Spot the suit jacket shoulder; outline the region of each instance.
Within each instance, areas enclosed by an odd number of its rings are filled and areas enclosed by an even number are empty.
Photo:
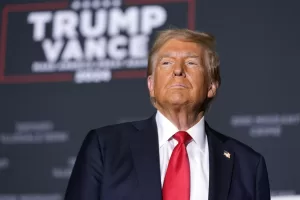
[[[234,138],[227,135],[221,133],[217,131],[212,128],[206,123],[206,131],[209,137],[209,133],[210,134],[212,135],[210,137],[216,138],[222,143],[226,144],[226,146],[227,146],[238,155],[245,155],[250,156],[250,159],[252,159],[259,160],[262,155],[258,152],[248,145]],[[248,158],[249,160],[249,157],[247,157]]]
[[[125,122],[121,123],[108,125],[93,129],[87,134],[89,135],[93,135],[101,141],[111,142],[115,141],[121,141],[127,138],[129,134],[133,134],[134,133],[140,129],[145,125],[146,125],[148,120],[141,120],[137,121]]]

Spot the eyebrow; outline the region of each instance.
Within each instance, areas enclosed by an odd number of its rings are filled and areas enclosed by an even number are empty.
[[[159,56],[160,59],[168,57],[176,57],[179,53],[180,57],[186,57],[199,58],[200,56],[192,52],[184,52],[180,53],[176,52],[166,52]]]

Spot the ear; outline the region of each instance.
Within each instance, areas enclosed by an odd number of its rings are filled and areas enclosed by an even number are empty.
[[[154,80],[153,75],[149,75],[151,76],[148,76],[147,81],[148,88],[150,95],[150,97],[154,97]]]
[[[212,98],[215,97],[218,86],[219,85],[215,82],[212,82],[209,88],[207,95],[208,98]]]

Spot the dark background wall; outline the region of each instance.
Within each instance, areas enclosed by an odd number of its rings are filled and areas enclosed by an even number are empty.
[[[86,134],[90,129],[109,124],[138,119],[147,118],[155,112],[149,101],[145,75],[147,52],[152,43],[155,31],[170,27],[186,27],[212,33],[216,36],[218,51],[220,55],[222,83],[218,96],[206,117],[208,122],[216,129],[247,144],[265,156],[268,168],[273,199],[288,199],[288,195],[300,200],[300,189],[299,132],[300,128],[299,59],[300,30],[299,25],[300,14],[299,12],[300,2],[295,0],[254,0],[250,1],[194,0],[159,0],[123,0],[100,1],[94,0],[75,1],[57,0],[1,0],[0,5],[1,12],[0,65],[0,200],[15,199],[62,199],[65,188],[79,147]],[[83,32],[92,29],[80,28],[81,24],[90,22],[80,17],[84,10],[94,15],[101,9],[109,14],[106,20],[103,15],[98,18],[100,24],[110,27],[101,34],[87,37]],[[123,59],[119,60],[113,56],[97,56],[92,60],[87,56],[100,51],[105,53],[114,52],[114,44],[120,44],[126,55]],[[66,27],[71,23],[78,24],[74,29],[70,28],[62,38],[52,36],[65,27],[57,25],[59,17]],[[95,50],[79,49],[90,39],[94,45],[102,39],[107,42],[107,46],[98,45]],[[55,56],[60,41],[65,52],[58,52],[58,59],[52,62],[47,57],[44,46],[48,42],[48,56]],[[109,31],[117,27],[122,27],[122,23],[116,25],[116,19],[123,19],[124,27],[114,35]],[[129,48],[125,43],[132,40],[138,41]],[[34,38],[34,34],[43,35],[38,39]],[[58,11],[64,12],[60,16],[56,15]],[[104,63],[105,58],[111,64]],[[40,66],[38,72],[34,66]],[[66,70],[66,65],[73,68]],[[95,18],[92,23],[98,24]],[[139,52],[131,53],[138,48]],[[34,20],[29,18],[35,14]]]

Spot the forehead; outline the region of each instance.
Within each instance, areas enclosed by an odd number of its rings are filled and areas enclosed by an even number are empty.
[[[176,39],[170,39],[165,44],[164,43],[160,49],[159,48],[158,55],[159,57],[164,56],[202,56],[204,51],[203,47],[201,47],[201,45],[194,42],[184,41]]]

